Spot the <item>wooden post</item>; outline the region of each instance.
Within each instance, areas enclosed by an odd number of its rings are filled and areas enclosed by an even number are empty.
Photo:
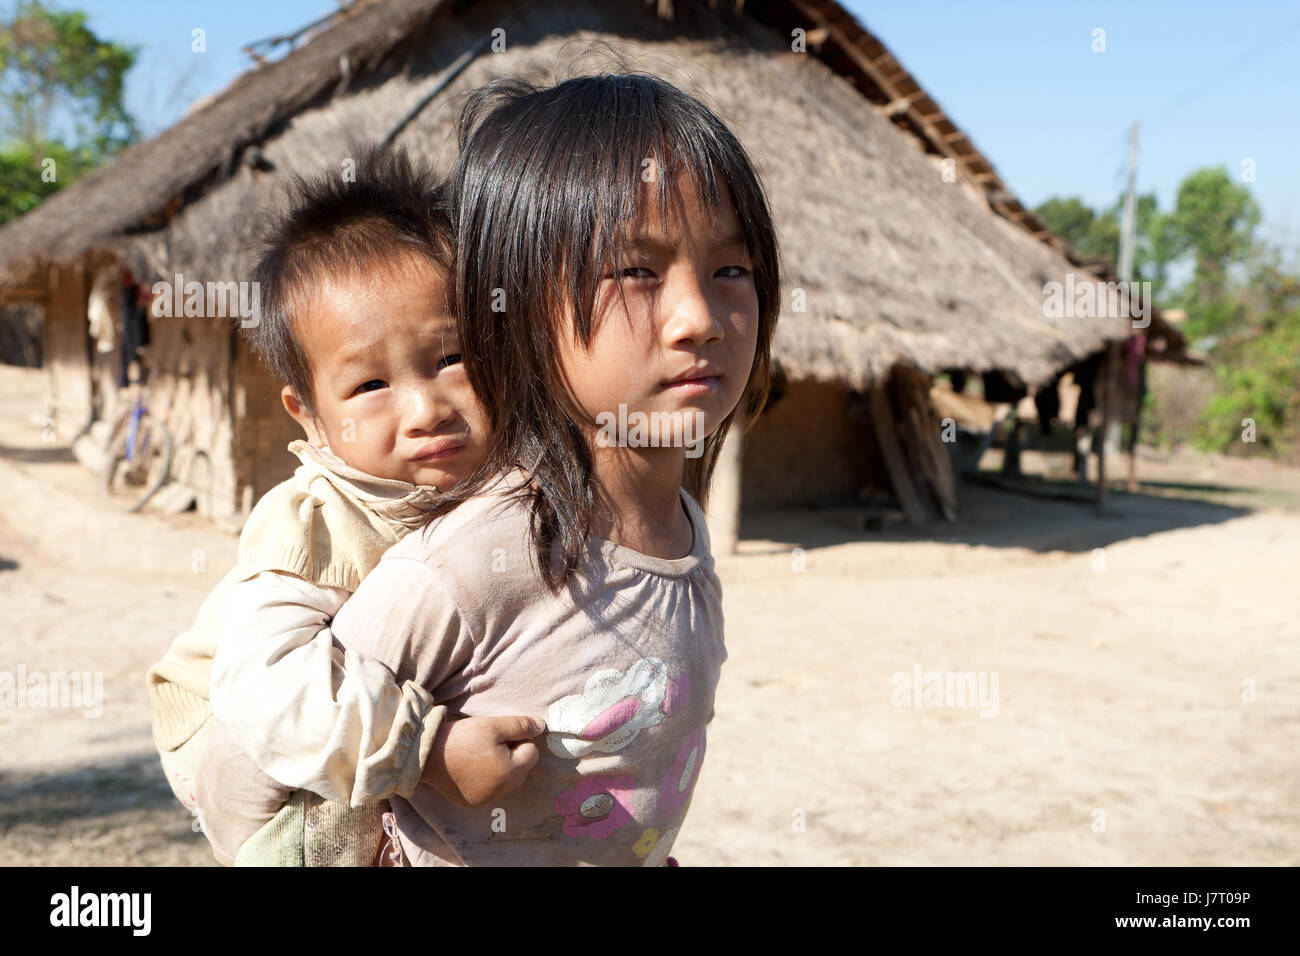
[[[1126,488],[1131,493],[1136,492],[1139,486],[1136,475],[1136,448],[1139,435],[1140,413],[1140,407],[1135,414],[1135,418],[1131,426],[1133,430],[1127,453],[1127,475]]]
[[[1128,159],[1128,181],[1122,214],[1119,256],[1117,267],[1118,276],[1127,290],[1132,280],[1136,235],[1136,194],[1135,190],[1139,125],[1135,122],[1131,128]],[[1111,419],[1118,396],[1118,368],[1123,358],[1123,346],[1109,341],[1106,346],[1106,369],[1101,438],[1098,455],[1098,511],[1104,512],[1107,499],[1106,476],[1105,471],[1106,445],[1109,440]]]
[[[914,471],[928,488],[942,518],[950,522],[957,521],[958,503],[955,478],[947,449],[941,437],[941,424],[931,404],[929,376],[909,368],[900,372],[901,392],[904,408],[901,423],[906,426],[904,445]]]
[[[883,380],[870,390],[870,406],[873,426],[892,486],[909,523],[916,527],[923,527],[929,523],[930,515],[908,472],[907,463],[902,451],[896,429],[892,410],[885,390],[889,385]]]
[[[91,351],[87,313],[88,293],[84,262],[77,262],[49,268],[50,296],[42,325],[42,348],[47,394],[47,406],[61,440],[70,441],[90,420],[93,411]]]
[[[1007,432],[1004,456],[1000,472],[1005,477],[1018,478],[1022,475],[1020,440],[1020,425],[1017,405],[1012,405],[1008,414],[1005,418]]]
[[[1114,343],[1106,342],[1101,394],[1102,422],[1097,454],[1098,462],[1098,474],[1097,507],[1099,512],[1104,512],[1107,503],[1106,446],[1114,401],[1115,353]]]
[[[712,550],[715,555],[728,555],[736,553],[738,544],[741,513],[743,445],[742,429],[737,425],[733,425],[724,443],[715,468],[709,491],[709,503],[707,511],[708,527]]]

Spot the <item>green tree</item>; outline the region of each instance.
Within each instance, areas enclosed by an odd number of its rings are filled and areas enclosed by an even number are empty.
[[[50,142],[38,153],[22,142],[0,151],[0,224],[15,219],[34,208],[49,195],[61,188],[79,170],[93,168],[94,162],[83,153],[69,150],[61,144]],[[51,173],[43,175],[47,168]]]
[[[1108,235],[1110,227],[1102,222],[1098,214],[1078,197],[1049,199],[1034,210],[1039,219],[1054,233],[1066,239],[1078,253],[1086,258],[1107,258],[1114,262],[1113,250]]]
[[[1263,454],[1296,458],[1300,450],[1300,273],[1284,262],[1281,251],[1268,245],[1256,249],[1248,268],[1249,280],[1233,290],[1228,300],[1241,320],[1239,326],[1222,340],[1215,352],[1216,393],[1201,417],[1200,444],[1213,450],[1241,449],[1245,421],[1254,423],[1255,447]]]
[[[1169,220],[1169,241],[1176,256],[1190,258],[1193,268],[1192,277],[1178,295],[1189,316],[1188,329],[1195,335],[1222,335],[1232,333],[1246,321],[1243,301],[1234,295],[1231,281],[1233,268],[1242,266],[1256,253],[1254,231],[1260,220],[1259,209],[1246,186],[1232,182],[1223,166],[1196,171],[1183,180],[1178,190],[1176,206]]]
[[[56,10],[37,0],[22,0],[10,16],[0,20],[0,223],[28,211],[52,192],[77,180],[136,138],[137,130],[123,103],[125,77],[135,60],[136,50],[101,39],[89,29],[83,12]]]
[[[1113,269],[1118,265],[1122,198],[1109,209],[1095,211],[1076,196],[1063,199],[1052,198],[1037,207],[1034,212],[1050,230],[1066,239],[1082,257],[1103,260]],[[1168,217],[1160,214],[1155,194],[1138,195],[1136,205],[1137,227],[1137,243],[1134,260],[1134,279],[1153,282],[1153,292],[1158,296],[1165,279],[1168,266],[1177,253],[1168,237]]]
[[[1197,169],[1180,182],[1174,210],[1162,214],[1153,195],[1138,196],[1135,277],[1153,282],[1156,303],[1162,308],[1183,307],[1189,315],[1183,330],[1191,341],[1209,343],[1216,382],[1213,396],[1202,410],[1195,437],[1198,444],[1216,451],[1254,452],[1300,459],[1300,268],[1278,248],[1255,238],[1261,212],[1246,186],[1233,181],[1224,167]],[[1077,198],[1051,199],[1035,210],[1046,225],[1069,241],[1081,255],[1116,262],[1122,199],[1108,209],[1094,210]],[[1161,395],[1154,395],[1154,431],[1164,431],[1160,418]],[[1175,269],[1190,276],[1175,288],[1168,283],[1168,274]],[[1253,428],[1255,444],[1243,443],[1247,419]]]

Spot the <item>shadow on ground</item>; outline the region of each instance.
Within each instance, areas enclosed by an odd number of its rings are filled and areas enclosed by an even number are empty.
[[[56,445],[48,447],[19,447],[0,445],[0,458],[33,463],[66,462],[73,462],[77,460],[70,447],[66,445]]]
[[[175,798],[165,780],[156,754],[151,752],[106,763],[80,766],[51,773],[0,772],[0,865],[45,865],[112,866],[135,865],[216,865],[203,837],[192,828],[192,818]]]
[[[1106,513],[1099,515],[1095,503],[1035,497],[965,482],[960,491],[961,512],[956,523],[937,522],[916,530],[899,521],[887,523],[881,530],[863,530],[863,508],[786,509],[757,509],[743,513],[741,528],[741,540],[789,543],[808,549],[831,547],[852,542],[946,542],[988,547],[1022,548],[1044,553],[1053,551],[1086,552],[1125,540],[1183,528],[1224,522],[1252,513],[1252,507],[1223,504],[1197,497],[1171,497],[1166,494],[1111,492]],[[1197,494],[1198,486],[1186,486],[1184,493]],[[1219,490],[1218,486],[1200,486],[1200,492]],[[765,553],[750,547],[744,553]]]
[[[167,806],[183,811],[165,780],[156,753],[131,756],[114,763],[80,766],[49,774],[35,774],[16,772],[0,772],[0,834],[20,823],[57,824],[100,817],[135,808],[155,809]]]

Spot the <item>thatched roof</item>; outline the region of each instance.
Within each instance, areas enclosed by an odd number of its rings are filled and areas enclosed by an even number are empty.
[[[652,5],[575,0],[535,0],[527,5],[433,0],[377,0],[358,6],[282,60],[255,69],[156,139],[142,143],[0,232],[0,267],[15,275],[36,261],[70,258],[92,248],[112,247],[143,274],[223,281],[248,275],[247,237],[275,202],[286,174],[338,167],[351,141],[381,139],[399,129],[398,141],[452,168],[457,95],[503,73],[562,77],[595,69],[637,69],[659,74],[701,96],[734,128],[755,159],[769,191],[782,244],[784,307],[775,345],[778,362],[791,375],[866,387],[902,360],[929,372],[949,366],[1010,370],[1032,383],[1130,330],[1126,319],[1044,318],[1042,284],[1085,275],[1065,243],[1050,236],[1006,191],[988,164],[887,52],[834,2],[745,2],[743,12],[694,0]],[[809,54],[791,53],[789,36],[796,26],[809,31]],[[495,27],[505,29],[505,53],[485,48]],[[958,182],[944,182],[939,163],[951,158]],[[803,290],[804,312],[791,311],[794,289]]]

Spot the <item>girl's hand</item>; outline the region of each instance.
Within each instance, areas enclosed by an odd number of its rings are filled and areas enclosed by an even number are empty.
[[[422,781],[434,787],[451,803],[464,807],[481,805],[506,794],[520,786],[540,757],[538,746],[530,740],[545,731],[545,722],[522,716],[470,717],[444,721],[439,729],[425,766]]]

